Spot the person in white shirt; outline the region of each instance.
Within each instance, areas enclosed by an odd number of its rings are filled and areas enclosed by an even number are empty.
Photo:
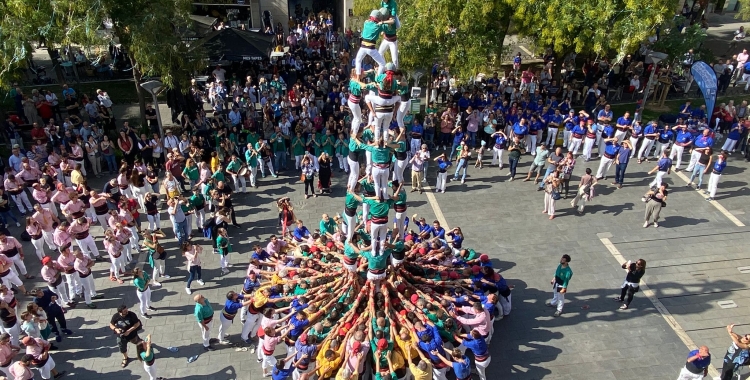
[[[112,105],[112,102],[108,94],[102,90],[101,89],[97,89],[97,97],[99,101],[100,105],[101,105],[109,109],[111,109]]]
[[[165,137],[163,141],[164,148],[168,151],[172,151],[173,148],[178,148],[179,150],[179,139],[175,136],[173,134],[171,129],[167,129],[165,132]]]
[[[221,65],[217,65],[215,70],[212,71],[212,74],[217,81],[224,82],[225,78],[226,70],[221,67]]]
[[[630,81],[629,88],[629,92],[634,92],[639,90],[640,88],[640,81],[638,76],[636,75],[634,75]]]
[[[737,54],[737,65],[734,74],[734,81],[738,81],[742,75],[744,67],[750,57],[748,53],[747,49],[743,49],[741,53]]]

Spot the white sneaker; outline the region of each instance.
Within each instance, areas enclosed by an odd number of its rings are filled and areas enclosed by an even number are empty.
[[[658,223],[654,222],[653,225],[656,229],[657,228],[659,227]]]
[[[196,281],[202,286],[205,285],[205,282],[202,280],[200,279]]]
[[[164,274],[161,276],[168,279],[172,277],[171,276],[166,274]]]
[[[188,295],[189,295],[193,292],[192,291],[190,288],[186,287],[185,290]]]
[[[156,281],[154,281],[151,285],[158,287],[162,286],[162,284]]]
[[[645,221],[643,227],[646,228],[648,227],[649,223],[647,220],[646,223]]]
[[[220,339],[219,344],[221,344],[225,345],[230,344],[230,341],[226,340],[221,340]]]

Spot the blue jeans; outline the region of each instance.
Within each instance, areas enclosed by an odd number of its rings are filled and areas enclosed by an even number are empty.
[[[547,168],[545,173],[542,179],[539,184],[539,188],[543,188],[544,184],[544,181],[553,171],[554,173],[555,167],[550,165]]]
[[[192,281],[196,280],[200,280],[202,279],[201,272],[201,266],[197,265],[193,265],[195,266],[190,266],[189,270],[189,274],[186,287],[190,288]]]
[[[451,150],[449,156],[449,161],[452,161],[453,156],[456,151],[456,149],[459,145],[460,147],[460,143],[455,143],[455,141],[452,145]]]
[[[467,146],[471,147],[475,147],[476,145],[476,140],[477,132],[469,132],[471,131],[467,132],[468,136]]]
[[[462,171],[462,181],[464,181],[466,177],[467,169],[467,163],[466,159],[460,159],[457,165],[456,170],[454,176],[454,180],[458,180],[459,171]]]
[[[518,158],[509,157],[509,162],[510,168],[511,178],[515,177],[516,173],[516,169],[520,159],[520,157]]]
[[[6,212],[0,212],[0,221],[2,221],[2,224],[6,224],[7,226],[7,221],[6,217],[8,217],[12,219],[17,223],[20,221],[15,217],[13,211],[12,213],[12,209],[8,209],[10,210]]]
[[[431,148],[434,144],[434,128],[424,129],[423,140],[423,142],[429,145],[427,146]]]
[[[451,133],[445,133],[441,132],[440,134],[440,138],[439,145],[446,146],[448,146],[450,143],[451,145]]]
[[[276,171],[278,171],[282,169],[286,170],[286,165],[287,167],[286,160],[286,152],[284,151],[274,152],[274,167]]]
[[[109,173],[115,173],[117,172],[117,168],[115,155],[102,155],[105,159],[108,169]]]
[[[615,183],[621,185],[623,184],[625,172],[627,167],[627,163],[620,163],[615,166],[616,171],[615,172]]]
[[[702,182],[706,166],[699,163],[696,163],[696,164],[691,175],[689,182],[692,182],[696,175],[698,175],[699,180],[697,185],[699,188],[702,184]]]
[[[175,234],[178,240],[180,245],[187,241],[189,235],[189,231],[187,223],[187,218],[181,222],[172,221]]]

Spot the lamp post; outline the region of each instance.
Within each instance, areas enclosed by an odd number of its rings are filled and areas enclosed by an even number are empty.
[[[658,63],[662,60],[668,57],[668,55],[664,53],[654,52],[650,52],[647,56],[645,62],[648,63],[653,63],[653,68],[651,72],[645,89],[644,90],[644,96],[642,104],[642,113],[645,109],[647,101],[655,73],[656,72]]]
[[[139,85],[150,94],[152,95],[152,99],[156,113],[160,136],[163,136],[163,127],[157,98],[157,94],[161,91],[164,86],[162,82],[155,80],[142,83]]]

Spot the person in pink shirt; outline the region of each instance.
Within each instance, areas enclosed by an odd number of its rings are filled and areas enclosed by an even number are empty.
[[[119,187],[120,191],[125,197],[130,198],[133,196],[132,192],[130,189],[130,184],[127,173],[127,168],[121,168],[117,177],[117,183]]]
[[[53,242],[57,245],[59,250],[63,250],[70,247],[72,243],[70,236],[67,231],[69,227],[69,223],[66,221],[62,221],[58,226],[53,233]]]
[[[94,211],[96,218],[101,226],[106,229],[108,224],[107,220],[107,216],[109,212],[108,201],[110,195],[106,193],[98,193],[94,190],[89,191],[90,199],[90,204]]]
[[[79,277],[83,290],[85,302],[88,308],[97,308],[92,302],[92,299],[98,299],[103,297],[97,294],[94,282],[94,277],[91,269],[96,261],[84,255],[81,251],[76,249],[74,253],[75,258],[74,267]]]
[[[48,289],[57,295],[57,304],[62,308],[64,303],[67,307],[72,305],[70,298],[68,297],[62,275],[63,268],[49,256],[42,260],[43,268],[42,266],[41,273],[42,277],[47,283]]]
[[[17,206],[19,211],[24,215],[27,211],[31,211],[32,207],[29,200],[27,194],[23,190],[23,184],[20,180],[16,179],[16,176],[10,173],[3,182],[5,190],[11,197]]]
[[[32,185],[32,196],[39,205],[43,208],[48,210],[57,218],[57,210],[56,208],[50,199],[49,193],[44,189],[42,187],[40,183],[36,183]],[[34,205],[35,210],[37,205]]]
[[[67,187],[61,182],[57,184],[57,191],[50,197],[50,201],[51,201],[57,204],[61,207],[66,204],[71,201],[69,195],[71,192],[75,192],[75,189],[71,187]]]
[[[57,268],[64,273],[63,274],[68,286],[68,297],[72,302],[75,298],[75,297],[80,295],[82,291],[82,287],[80,279],[74,267],[75,257],[69,248],[62,251],[56,262],[58,264]]]
[[[13,378],[13,376],[10,372],[10,368],[12,363],[12,360],[16,354],[20,351],[20,347],[15,346],[11,345],[10,340],[10,334],[4,333],[0,335],[0,372],[4,373],[7,378]]]
[[[204,285],[204,281],[202,279],[202,271],[200,255],[204,249],[201,246],[187,242],[182,245],[182,254],[185,258],[187,263],[187,269],[189,273],[186,286],[186,294],[192,294],[191,285],[192,281],[195,280],[202,286]]]
[[[457,321],[464,325],[468,332],[475,328],[486,340],[489,336],[491,319],[487,311],[480,302],[476,302],[471,306],[462,306],[459,310],[465,314],[463,316],[455,315],[455,312],[452,312]]]
[[[119,214],[123,221],[123,227],[129,228],[131,233],[130,244],[132,249],[139,249],[139,229],[141,228],[135,225],[139,222],[134,216],[130,209],[123,207],[123,202],[121,202],[119,209]]]
[[[273,257],[279,256],[277,255],[286,251],[287,244],[284,240],[279,240],[275,235],[271,235],[270,240],[266,248],[267,253]]]
[[[28,161],[22,163],[22,170],[15,176],[19,179],[27,186],[25,187],[31,187],[34,183],[38,182],[38,181],[42,174],[38,167],[34,168]]]
[[[38,257],[40,261],[45,255],[43,248],[44,241],[43,240],[43,235],[42,228],[38,222],[32,217],[27,217],[26,220],[25,230],[29,235],[31,239],[32,244]]]
[[[86,207],[83,201],[79,199],[78,193],[74,190],[68,194],[70,201],[61,206],[62,213],[70,220],[77,219],[83,217],[85,214]]]
[[[70,159],[76,164],[81,164],[81,174],[86,177],[87,174],[83,160],[84,158],[84,152],[82,147],[76,142],[72,140],[70,147],[71,151],[70,155]]]
[[[72,186],[71,175],[72,171],[76,168],[76,163],[68,158],[66,153],[63,154],[63,159],[60,164],[60,168],[62,173],[63,179],[64,180],[60,182],[65,184],[65,186]]]
[[[111,261],[110,276],[110,281],[116,281],[120,284],[125,283],[120,277],[121,274],[127,274],[125,264],[123,253],[123,247],[119,242],[112,229],[105,230],[104,242],[104,246],[108,253]]]
[[[7,236],[4,232],[0,232],[0,253],[4,254],[8,258],[15,264],[18,269],[18,272],[27,279],[33,279],[35,277],[27,273],[25,265],[23,261],[24,255],[22,246],[15,237]]]
[[[122,222],[116,223],[113,231],[119,243],[122,247],[125,256],[122,261],[127,264],[133,261],[131,249],[129,242],[131,241],[132,233]]]
[[[284,326],[278,329],[269,326],[263,329],[263,337],[260,343],[260,346],[258,350],[259,360],[261,360],[261,366],[264,378],[271,375],[267,370],[272,369],[276,365],[277,361],[274,355],[275,349],[279,342],[283,341],[286,337],[291,329],[284,331],[287,326]]]
[[[54,223],[60,223],[59,219],[49,210],[44,208],[41,204],[35,204],[34,207],[35,213],[31,217],[38,223],[41,228],[44,241],[46,242],[49,249],[53,251],[57,249],[57,246],[54,242],[54,229],[53,227]]]
[[[67,371],[58,372],[55,368],[55,362],[49,353],[51,346],[49,342],[40,338],[34,338],[26,336],[22,341],[22,342],[26,348],[26,355],[32,356],[31,364],[33,368],[37,369],[40,372],[42,379],[50,379],[51,376],[57,379],[63,376]]]
[[[9,369],[9,372],[14,380],[34,380],[34,375],[31,369],[31,363],[34,356],[26,354],[21,357],[20,360],[12,364]]]
[[[63,178],[62,171],[60,168],[60,164],[62,161],[62,157],[54,151],[48,156],[47,161],[54,169],[57,174],[56,178],[58,182],[62,183],[63,182]]]
[[[71,222],[67,232],[74,237],[77,244],[82,251],[87,255],[95,259],[99,258],[99,251],[90,233],[91,220],[89,218],[81,216]]]

